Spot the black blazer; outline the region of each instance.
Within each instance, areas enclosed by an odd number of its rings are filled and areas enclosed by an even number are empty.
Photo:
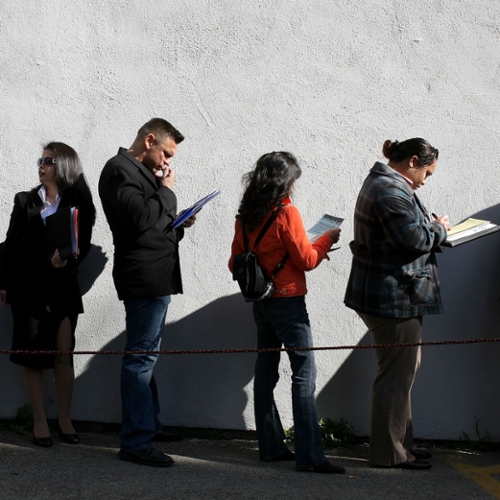
[[[160,184],[150,171],[123,148],[120,148],[118,154],[107,162],[101,174],[99,185],[99,194],[105,214],[113,236],[114,248],[114,258],[113,279],[120,300],[136,300],[181,293],[182,289],[178,244],[184,233],[182,229],[171,230],[170,224],[176,215],[177,207],[176,197],[172,190]]]
[[[78,257],[69,259],[65,268],[56,269],[52,266],[46,251],[46,230],[40,214],[43,204],[38,194],[39,186],[30,191],[16,193],[14,201],[14,207],[11,217],[0,264],[0,289],[7,289],[7,300],[17,306],[24,304],[31,310],[50,303],[64,313],[82,313],[83,309],[77,278],[77,267],[90,251],[92,230],[95,218],[95,209],[89,189],[82,175],[73,185],[62,192],[59,209],[68,206],[79,206],[79,242],[80,252]]]

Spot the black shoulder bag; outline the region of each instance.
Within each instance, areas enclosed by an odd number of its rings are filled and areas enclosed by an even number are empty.
[[[252,251],[249,251],[248,236],[244,226],[242,225],[245,253],[239,255],[235,255],[233,259],[233,280],[238,281],[243,296],[247,302],[254,301],[260,301],[269,298],[272,294],[274,290],[274,285],[273,281],[277,273],[284,265],[289,257],[287,252],[270,278],[266,277],[258,262],[257,257],[254,252],[258,244],[276,218],[283,204],[275,210],[261,230],[257,237]]]

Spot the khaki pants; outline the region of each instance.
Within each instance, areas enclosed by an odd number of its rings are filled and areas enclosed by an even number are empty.
[[[411,403],[411,391],[421,359],[421,348],[416,347],[376,348],[377,373],[372,389],[370,447],[370,461],[372,465],[383,466],[393,466],[408,460],[408,452],[412,446],[413,437]],[[422,317],[407,318],[401,319],[381,317],[360,313],[359,314],[371,332],[375,344],[390,344],[413,343],[421,342]]]

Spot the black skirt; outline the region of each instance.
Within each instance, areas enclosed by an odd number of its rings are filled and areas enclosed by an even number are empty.
[[[49,369],[54,368],[55,355],[42,354],[37,354],[38,351],[52,351],[56,350],[57,340],[57,334],[61,323],[66,316],[70,321],[72,337],[71,350],[74,350],[75,344],[75,332],[78,318],[78,314],[64,314],[60,311],[51,311],[50,307],[40,308],[37,312],[32,308],[21,305],[11,304],[13,319],[13,327],[12,350],[32,351],[33,353],[14,353],[10,355],[10,361],[23,366],[35,369]]]

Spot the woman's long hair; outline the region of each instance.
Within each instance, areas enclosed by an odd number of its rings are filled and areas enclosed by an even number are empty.
[[[96,211],[94,206],[91,192],[84,175],[82,166],[78,155],[74,149],[64,143],[58,142],[51,142],[45,145],[43,149],[51,151],[56,161],[55,166],[54,164],[56,180],[59,191],[72,190],[78,198],[85,199],[90,209],[90,218],[93,226],[95,222],[95,215]]]
[[[74,149],[64,143],[58,142],[51,142],[44,146],[44,150],[50,150],[55,158],[56,162],[54,166],[57,185],[59,190],[62,191],[72,186],[83,173],[83,169],[78,155]]]
[[[294,182],[301,176],[301,170],[294,155],[287,152],[273,152],[264,155],[257,160],[254,170],[244,175],[243,180],[246,188],[239,208],[237,217],[249,232],[261,223],[268,212],[280,205],[284,198],[290,196]]]

